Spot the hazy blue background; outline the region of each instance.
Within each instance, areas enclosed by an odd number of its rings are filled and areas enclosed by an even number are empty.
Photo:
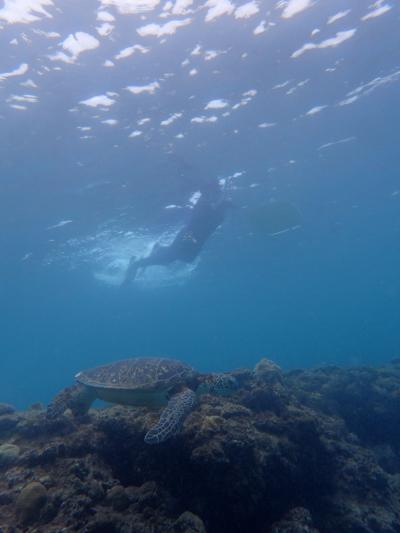
[[[37,400],[46,402],[82,368],[134,355],[163,354],[183,359],[203,370],[224,370],[239,366],[252,366],[264,355],[286,368],[325,364],[378,364],[400,356],[400,189],[399,158],[400,90],[400,9],[394,2],[319,1],[292,16],[283,18],[285,3],[258,2],[258,14],[236,19],[233,11],[206,23],[207,6],[199,2],[187,7],[188,13],[159,19],[163,4],[139,13],[123,14],[117,4],[56,2],[29,22],[13,21],[0,2],[0,237],[1,252],[0,324],[0,400],[24,406]],[[205,177],[228,178],[229,195],[240,209],[235,210],[208,243],[193,271],[157,272],[123,290],[118,287],[119,277],[134,249],[132,238],[148,243],[180,225],[188,208],[164,209],[171,204],[185,206]],[[292,203],[302,214],[301,228],[273,237],[251,224],[251,209],[274,200]],[[70,33],[79,31],[95,36],[100,45],[69,62],[48,59]],[[171,19],[192,21],[167,37],[141,36],[135,29],[150,23],[163,24]],[[319,43],[354,28],[354,36],[336,46],[309,50],[296,59],[290,56],[307,42]],[[103,61],[137,42],[150,50],[115,62],[115,67],[104,68]],[[113,31],[107,36],[96,35],[96,12],[104,8],[115,18]],[[90,108],[78,102],[108,92],[115,92],[116,103],[108,108]],[[144,85],[159,79],[161,87],[153,94],[132,95],[123,88],[129,85]],[[211,61],[190,53],[197,46],[224,52]],[[212,99],[224,99],[227,107],[208,111],[203,108]],[[232,109],[248,90],[258,91],[244,106]],[[216,115],[214,123],[192,123],[191,117]],[[23,63],[30,65],[26,74],[4,77]],[[273,24],[262,34],[252,33],[262,19]],[[176,112],[183,116],[165,128],[159,123]],[[329,17],[347,9],[352,10],[335,23],[327,24]],[[382,15],[361,20],[367,13],[388,6]],[[352,103],[342,104],[354,89],[359,98]],[[58,32],[59,37],[42,37],[37,30]],[[34,103],[12,96],[36,94]],[[152,120],[140,128],[136,123],[147,116]],[[328,106],[318,112],[305,114],[315,106]],[[109,117],[117,121],[113,126],[101,123]],[[90,127],[88,139],[78,127]],[[127,137],[134,130],[143,131],[136,138]],[[21,85],[31,79],[37,87]],[[266,128],[258,126],[265,122],[276,124]],[[180,64],[188,57],[190,66]]]

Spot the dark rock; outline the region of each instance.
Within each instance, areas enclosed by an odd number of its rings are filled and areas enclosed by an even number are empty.
[[[17,445],[9,443],[4,444],[0,445],[0,467],[8,466],[12,464],[16,463],[17,460],[20,453],[20,449]]]
[[[20,419],[18,423],[17,430],[18,434],[27,438],[34,438],[38,437],[42,435],[46,432],[46,420],[44,415],[41,411],[35,410],[27,410],[24,414]]]
[[[49,500],[43,508],[40,514],[41,521],[45,523],[51,522],[57,515],[59,507],[59,506],[58,502]]]
[[[54,486],[56,484],[50,476],[42,476],[38,481],[43,485],[44,485],[46,489],[50,489],[49,488]]]
[[[310,512],[304,508],[299,507],[290,511],[283,519],[272,526],[270,533],[318,533],[318,530],[313,527],[313,521]]]
[[[0,403],[0,416],[11,414],[15,412],[15,408],[12,405],[4,403]]]
[[[204,524],[202,520],[196,515],[189,511],[184,511],[175,522],[173,526],[173,531],[177,533],[206,533],[206,529]]]
[[[251,382],[251,381],[253,377],[253,371],[247,368],[239,368],[241,369],[236,369],[231,372],[230,373],[231,376],[235,378],[240,388],[245,387]]]
[[[89,497],[91,498],[92,502],[99,502],[104,499],[105,495],[105,491],[102,485],[99,481],[93,479],[87,483],[87,491],[86,491]]]
[[[239,417],[242,416],[247,417],[252,415],[251,411],[245,407],[239,404],[227,403],[223,406],[222,415],[225,418]]]
[[[266,388],[260,386],[256,386],[248,392],[243,395],[243,403],[252,410],[257,412],[264,411],[271,411],[281,415],[284,412],[286,403],[282,388],[279,386],[274,386]]]
[[[143,508],[147,506],[155,507],[161,503],[162,494],[156,482],[150,481],[145,483],[140,487],[138,489],[138,500],[139,508]]]
[[[19,417],[16,413],[12,414],[0,416],[0,435],[9,431],[16,427],[19,421]]]
[[[390,474],[394,475],[400,473],[400,458],[392,446],[383,444],[381,445],[373,446],[373,451],[378,463],[384,470]]]
[[[102,514],[99,514],[98,516],[89,522],[89,524],[83,529],[83,533],[119,533],[120,529],[114,517]]]
[[[71,465],[69,469],[69,473],[72,474],[82,481],[86,479],[90,472],[89,464],[88,466],[85,462],[86,461],[80,460],[75,460]]]
[[[2,491],[4,492],[0,492],[0,505],[8,505],[14,502],[14,498],[15,500],[13,493],[10,491]]]
[[[130,502],[129,498],[126,493],[124,489],[121,485],[116,485],[110,489],[107,493],[106,498],[106,503],[112,506],[114,510],[119,511],[123,511],[129,506]]]
[[[32,475],[32,471],[26,468],[12,467],[6,471],[2,477],[7,484],[8,487],[11,488],[18,486],[25,483]]]
[[[12,526],[0,526],[0,533],[20,533],[20,530]]]
[[[283,374],[281,368],[272,361],[266,358],[262,358],[256,365],[254,369],[254,375],[257,381],[263,382],[264,384],[271,385],[282,382],[282,376]]]
[[[47,500],[47,492],[45,487],[40,482],[31,482],[22,489],[21,493],[17,496],[16,509],[18,518],[23,524],[31,523],[39,519],[41,511]]]
[[[45,446],[40,450],[29,450],[22,455],[20,459],[20,464],[24,464],[30,467],[40,465],[44,465],[55,462],[56,459],[65,455],[65,445],[62,443],[56,443],[54,444],[49,444]]]
[[[36,403],[31,404],[28,409],[32,411],[36,411],[41,412],[45,410],[45,408],[44,404],[40,402],[36,402]]]

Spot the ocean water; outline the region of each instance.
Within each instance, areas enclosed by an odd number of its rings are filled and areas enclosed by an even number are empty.
[[[399,160],[400,88],[400,8],[394,0],[311,1],[307,0],[233,2],[226,0],[159,2],[155,0],[105,0],[78,2],[51,0],[8,0],[0,3],[0,280],[0,400],[23,408],[33,402],[47,402],[61,388],[71,383],[77,370],[135,355],[166,355],[184,360],[201,370],[213,371],[252,366],[262,357],[269,357],[285,369],[330,364],[345,365],[380,364],[400,355],[400,185]],[[192,264],[149,268],[127,287],[120,287],[131,255],[145,256],[156,242],[169,243],[191,215],[190,201],[207,180],[219,181],[235,206]]]

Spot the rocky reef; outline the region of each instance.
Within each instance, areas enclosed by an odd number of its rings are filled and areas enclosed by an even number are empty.
[[[252,370],[233,371],[241,386],[231,398],[204,396],[197,407],[187,418],[180,434],[159,446],[146,445],[142,438],[159,414],[150,410],[117,406],[91,410],[87,416],[75,418],[67,411],[55,420],[49,422],[41,405],[35,405],[25,412],[17,412],[10,406],[0,403],[0,533],[65,533],[69,532],[98,533],[248,533],[398,533],[400,529],[400,361],[383,367],[342,369],[330,367],[284,373],[270,361],[264,359]]]

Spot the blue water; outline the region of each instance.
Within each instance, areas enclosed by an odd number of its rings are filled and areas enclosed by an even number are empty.
[[[56,1],[46,9],[52,18],[36,13],[37,19],[29,22],[15,21],[0,5],[0,151],[1,297],[0,400],[23,407],[37,401],[46,402],[82,368],[134,355],[166,355],[180,358],[203,370],[223,370],[252,365],[265,355],[286,369],[324,364],[380,364],[400,355],[400,186],[398,141],[400,118],[400,8],[393,2],[350,1],[318,2],[292,16],[282,17],[284,7],[258,2],[258,13],[237,19],[233,12],[206,23],[207,8],[195,3],[196,11],[160,19],[161,4],[138,15],[118,12],[119,1],[101,7],[115,18],[110,36],[96,34],[96,12],[102,2],[87,2],[84,7]],[[206,244],[193,268],[153,271],[123,290],[118,285],[130,256],[184,223],[189,199],[207,177],[227,180],[228,193],[237,207]],[[252,208],[275,201],[291,203],[301,214],[301,227],[273,236],[251,224]],[[97,38],[99,46],[65,62],[47,57],[63,49],[60,43],[77,30]],[[188,18],[192,21],[167,37],[143,36],[133,29]],[[148,53],[138,52],[105,68],[103,62],[134,43],[149,47]],[[91,108],[78,102],[108,92],[116,102],[107,108]],[[156,80],[161,87],[153,93],[130,94],[125,86],[144,86]],[[196,46],[224,52],[207,62],[202,55],[190,55]],[[354,28],[356,33],[332,47],[325,41]],[[308,50],[295,59],[290,56],[308,42],[325,45]],[[222,98],[228,105],[205,111],[208,102]],[[262,20],[273,24],[263,34],[252,34]],[[217,116],[215,122],[195,123],[190,118]],[[251,90],[257,91],[243,106],[232,109]],[[174,113],[183,113],[170,126],[160,124]],[[350,9],[349,13],[330,25],[327,18]],[[59,37],[43,37],[36,30],[59,32]],[[13,98],[26,95],[36,95],[38,102]],[[22,63],[29,66],[25,74],[14,73]],[[136,130],[143,132],[132,139],[127,136]],[[308,115],[315,106],[328,106]],[[31,79],[37,87],[21,85]],[[100,122],[111,119],[119,121],[113,125]],[[152,119],[138,127],[141,118]],[[258,127],[267,121],[275,126]],[[172,204],[183,208],[164,209]]]

